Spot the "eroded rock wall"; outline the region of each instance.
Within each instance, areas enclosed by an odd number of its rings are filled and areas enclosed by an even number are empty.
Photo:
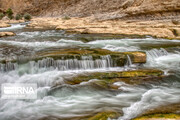
[[[52,17],[63,16],[67,15],[70,16],[83,17],[92,15],[100,19],[115,19],[119,18],[124,19],[167,19],[178,18],[180,15],[180,1],[178,0],[0,0],[0,7],[4,10],[9,9],[7,8],[12,8],[15,13],[22,13],[27,12],[33,15],[38,16]]]

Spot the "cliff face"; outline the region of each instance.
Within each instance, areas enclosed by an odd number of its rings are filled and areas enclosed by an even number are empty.
[[[4,10],[9,9],[7,8],[12,8],[15,13],[22,13],[27,12],[33,15],[38,16],[52,17],[61,16],[66,16],[64,15],[72,16],[83,17],[92,15],[100,19],[115,19],[119,18],[124,19],[159,19],[176,18],[180,16],[180,1],[178,0],[0,0],[0,8]]]

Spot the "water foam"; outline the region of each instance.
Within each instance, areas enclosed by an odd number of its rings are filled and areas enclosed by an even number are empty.
[[[157,50],[159,49],[154,49],[146,52],[147,54],[147,63],[144,65],[147,67],[152,67],[164,69],[168,69],[175,70],[180,69],[180,55],[177,51],[177,53],[168,53],[165,49],[161,48],[162,49]]]
[[[143,114],[146,111],[157,107],[163,105],[171,104],[172,103],[176,103],[180,102],[180,98],[179,94],[180,94],[179,88],[178,88],[156,87],[158,88],[154,88],[147,91],[143,94],[141,100],[131,104],[129,107],[123,108],[123,111],[124,115],[117,120],[129,120],[138,116],[139,115]],[[179,84],[178,82],[177,84]]]
[[[21,29],[27,26],[25,25],[28,23],[22,23],[20,24],[11,24],[11,26],[10,27],[0,28],[0,31],[5,31],[14,30]]]

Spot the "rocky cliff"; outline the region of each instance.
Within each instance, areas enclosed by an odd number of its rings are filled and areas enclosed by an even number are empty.
[[[93,16],[96,18],[103,19],[149,19],[147,20],[154,19],[175,19],[179,17],[180,17],[180,0],[0,0],[0,8],[4,10],[9,9],[7,8],[12,8],[15,13],[22,13],[27,12],[35,16],[47,17],[68,16],[74,16],[78,17]]]

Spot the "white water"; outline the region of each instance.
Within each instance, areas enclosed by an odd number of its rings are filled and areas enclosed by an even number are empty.
[[[28,23],[25,23],[21,24],[11,24],[11,26],[9,27],[4,28],[0,28],[0,31],[9,31],[14,30],[21,29],[27,26],[25,25]]]
[[[57,69],[62,71],[67,70],[83,70],[89,69],[102,68],[107,69],[111,67],[117,67],[115,63],[113,61],[110,55],[105,55],[107,56],[100,56],[100,59],[93,60],[93,57],[91,56],[81,56],[81,58],[79,61],[75,56],[74,59],[70,59],[64,60],[63,59],[55,60],[52,58],[45,58],[36,62],[35,61],[31,61],[25,64],[21,64],[13,63],[9,62],[5,64],[1,64],[0,62],[0,71],[5,71],[18,70],[20,72],[24,72],[22,71],[29,73],[35,73],[39,71],[39,68],[50,69]]]
[[[130,57],[131,56],[127,55],[127,66],[132,66],[132,62]]]
[[[169,53],[164,49],[160,48],[162,49],[157,50],[159,49],[153,49],[149,51],[147,51],[147,63],[144,65],[147,67],[151,67],[160,68],[166,70],[164,69],[168,70],[166,69],[173,70],[180,70],[180,56],[179,52],[173,53]]]
[[[170,86],[169,88],[160,86],[154,86],[153,89],[147,90],[146,92],[142,94],[141,100],[133,103],[128,107],[123,108],[124,116],[119,118],[119,120],[128,120],[134,118],[139,115],[140,115],[145,111],[155,108],[161,105],[165,105],[173,103],[177,103],[180,102],[180,92],[178,87],[177,86],[180,85],[179,83],[176,83],[176,86]]]
[[[100,90],[93,87],[87,86],[91,81],[87,82],[86,84],[82,84],[74,86],[63,85],[58,90],[54,91],[49,95],[47,95],[50,87],[55,85],[64,83],[64,78],[68,78],[80,74],[85,74],[89,72],[94,72],[99,71],[103,72],[108,71],[121,71],[125,68],[111,68],[107,69],[101,68],[102,69],[78,70],[69,70],[63,71],[55,70],[51,70],[44,72],[32,72],[31,74],[27,74],[19,75],[18,71],[13,71],[6,73],[0,73],[1,78],[1,83],[11,82],[30,83],[34,82],[38,84],[38,99],[33,101],[13,100],[0,100],[0,120],[11,119],[15,120],[22,119],[32,120],[37,119],[44,117],[53,116],[59,118],[68,118],[87,115],[87,113],[96,112],[103,110],[111,110],[112,108],[111,106],[115,106],[114,109],[119,111],[123,110],[124,115],[118,119],[121,120],[129,120],[141,114],[149,109],[155,108],[161,105],[166,105],[172,103],[180,102],[180,93],[179,88],[180,82],[175,82],[171,84],[151,85],[147,85],[150,87],[139,86],[135,86],[129,85],[123,82],[118,82],[114,85],[118,85],[120,90],[117,94],[109,91],[104,90]],[[159,57],[154,57],[155,60],[162,57],[171,57],[169,52],[167,55],[159,55]],[[38,67],[39,71],[44,70]],[[95,109],[98,107],[100,109]],[[158,63],[155,64],[159,65]],[[179,62],[178,61],[173,62]]]
[[[0,72],[0,84],[9,82],[12,83],[38,83],[38,99],[34,100],[6,100],[0,99],[0,120],[36,120],[45,117],[64,118],[68,118],[90,114],[106,110],[112,110],[123,111],[124,115],[118,119],[121,120],[129,120],[137,116],[150,109],[156,108],[161,105],[167,105],[173,103],[180,103],[180,92],[179,88],[180,84],[178,75],[173,77],[177,77],[176,80],[174,78],[170,79],[166,82],[164,81],[157,84],[152,84],[148,83],[144,85],[130,85],[123,82],[116,82],[115,85],[119,86],[119,91],[114,92],[105,89],[101,89],[91,85],[94,79],[79,85],[70,86],[64,84],[64,80],[80,74],[86,74],[90,72],[124,71],[124,68],[115,67],[109,56],[105,56],[98,60],[93,61],[91,57],[84,57],[80,60],[73,59],[71,60],[57,60],[47,59],[37,62],[32,62],[19,66],[18,67],[10,64],[5,67],[0,68],[13,69],[8,72]],[[55,42],[54,41],[32,42],[26,41],[0,40],[0,44],[7,44],[19,47],[28,47],[39,50],[40,49],[55,47],[74,46],[88,46],[92,48],[102,48],[114,51],[132,51],[141,50],[140,45],[145,43],[148,44],[158,44],[163,42],[174,43],[179,43],[180,41],[172,40],[145,38],[147,39],[131,39],[109,40],[98,40],[86,43],[73,40],[66,40],[62,39]],[[147,51],[147,62],[144,66],[149,68],[150,67],[164,70],[165,71],[171,70],[176,71],[180,71],[180,53],[176,52],[172,53],[168,52],[164,49],[153,49]],[[53,37],[55,33],[47,32],[24,32],[17,34],[20,36],[28,37],[32,39],[39,36],[44,38],[47,36]],[[62,84],[56,89],[51,91],[51,87],[58,84]],[[59,65],[64,66],[63,69],[56,69]],[[132,65],[129,58],[127,65]]]
[[[79,47],[79,46],[83,47],[100,48],[109,50],[114,51],[122,52],[133,51],[140,51],[142,46],[144,46],[144,44],[148,44],[153,45],[157,44],[161,45],[162,43],[162,42],[167,44],[174,43],[180,44],[180,41],[176,40],[157,39],[153,39],[148,38],[144,39],[127,39],[109,40],[98,40],[90,42],[85,43],[80,41],[74,40],[70,40],[62,39],[55,41],[51,41],[51,38],[52,40],[54,36],[58,36],[56,34],[57,34],[56,32],[54,33],[49,31],[47,32],[34,32],[26,33],[28,32],[23,33],[19,33],[19,35],[17,35],[15,39],[17,39],[15,42],[14,39],[10,38],[6,38],[9,40],[0,40],[0,45],[3,44],[11,45],[19,47],[25,47],[32,48],[36,50],[48,48],[57,47],[65,47],[74,46]],[[36,39],[38,36],[40,40],[36,40]],[[60,34],[59,36],[61,36],[62,33],[58,33]],[[25,33],[24,37],[21,36]],[[53,36],[51,37],[49,39],[49,36]],[[26,39],[29,37],[30,37],[30,39]],[[48,39],[44,41],[47,37]],[[34,40],[35,38],[35,42]]]
[[[27,32],[23,32],[16,34],[19,36],[28,38],[32,38],[43,37],[41,38],[46,37],[51,37],[62,36],[64,32],[59,32],[59,33],[54,30],[50,30],[52,31],[39,31]]]
[[[17,75],[15,71],[5,74],[1,73],[1,83],[8,82],[15,82],[30,83],[34,82],[38,83],[39,88],[38,89],[38,94],[39,98],[34,101],[10,100],[0,100],[0,107],[1,105],[0,112],[0,119],[3,120],[8,118],[13,120],[20,119],[26,119],[31,120],[36,119],[50,115],[53,116],[63,118],[63,117],[67,118],[86,115],[87,113],[92,111],[97,112],[96,107],[99,106],[99,110],[104,109],[112,109],[108,106],[116,106],[115,108],[120,111],[122,107],[124,113],[125,113],[123,117],[119,118],[121,120],[128,120],[142,113],[142,112],[160,105],[166,105],[166,104],[179,102],[180,98],[179,83],[174,83],[167,87],[163,86],[156,85],[150,86],[151,89],[141,86],[134,86],[123,83],[124,82],[114,84],[121,86],[118,88],[124,91],[113,94],[115,93],[109,91],[103,90],[99,90],[95,88],[86,86],[89,83],[75,86],[63,86],[55,91],[51,92],[51,94],[47,96],[47,92],[49,91],[50,87],[58,83],[63,83],[63,79],[68,77],[75,76],[75,75],[89,72],[104,71],[103,69],[94,70],[66,71],[62,72],[62,71],[55,70],[36,74],[25,74],[22,76]],[[118,70],[117,68],[113,70]]]
[[[62,43],[57,44],[59,43],[49,41],[45,42],[23,42],[9,41],[0,40],[0,44],[4,44],[11,45],[18,47],[30,48],[34,48],[36,50],[44,49],[44,48],[59,47],[63,47],[67,45],[65,44],[60,44]]]

